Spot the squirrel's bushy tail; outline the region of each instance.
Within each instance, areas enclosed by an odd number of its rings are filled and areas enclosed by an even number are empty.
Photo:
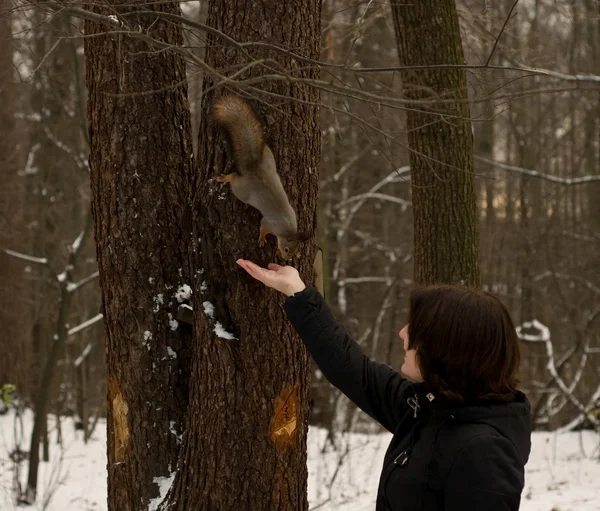
[[[234,160],[239,173],[250,170],[254,167],[260,165],[263,158],[263,151],[264,143],[262,126],[251,106],[240,97],[232,95],[222,95],[215,104],[213,114],[217,123],[228,133],[233,151]]]

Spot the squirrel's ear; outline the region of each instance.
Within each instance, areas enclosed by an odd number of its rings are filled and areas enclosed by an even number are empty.
[[[297,241],[301,243],[307,241],[310,237],[311,233],[302,231],[303,232],[298,232],[297,236],[296,237]]]

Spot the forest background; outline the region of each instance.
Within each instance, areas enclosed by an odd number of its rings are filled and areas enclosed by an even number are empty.
[[[523,341],[522,386],[532,403],[536,431],[599,429],[600,414],[600,3],[596,0],[499,2],[475,0],[425,1],[422,13],[439,8],[438,35],[388,2],[304,1],[289,9],[273,5],[241,15],[243,2],[33,2],[4,0],[0,12],[0,381],[20,415],[32,409],[37,419],[10,458],[28,474],[14,489],[17,500],[36,501],[38,462],[51,459],[51,433],[61,437],[59,420],[49,429],[47,416],[73,419],[87,442],[100,422],[108,421],[109,460],[119,462],[129,448],[140,453],[158,438],[169,438],[151,457],[125,470],[109,468],[109,502],[148,502],[157,497],[153,476],[168,475],[179,462],[228,446],[228,432],[215,442],[211,428],[224,429],[237,416],[241,438],[250,438],[280,412],[276,398],[295,396],[298,420],[327,431],[322,448],[343,451],[345,433],[377,433],[378,429],[321,376],[284,323],[277,296],[260,289],[232,267],[239,254],[266,263],[273,253],[257,248],[258,217],[211,180],[228,163],[226,149],[208,114],[212,100],[224,90],[241,93],[258,104],[301,225],[316,228],[312,241],[322,249],[324,292],[328,303],[370,356],[398,368],[404,355],[397,334],[405,319],[408,293],[415,283],[455,279],[493,291],[509,307]],[[272,489],[247,489],[249,497],[301,501],[305,482],[283,495],[291,467],[306,466],[305,430],[299,427],[297,449],[281,456],[266,437],[258,448],[260,461],[281,477]],[[449,78],[459,84],[447,98],[406,87],[412,80]],[[430,193],[414,182],[419,163],[437,181],[450,183]],[[300,271],[310,279],[317,247],[307,243],[300,256]],[[436,173],[438,143],[456,148],[453,163]],[[184,510],[190,482],[183,477],[172,481],[173,497]],[[214,480],[203,489],[218,499],[232,489]],[[472,210],[456,199],[458,189],[472,202]],[[204,313],[185,320],[185,305]],[[248,386],[262,390],[247,406]],[[239,349],[228,343],[227,335],[245,340]],[[203,432],[191,439],[187,421]],[[148,423],[162,424],[155,433],[147,434]]]

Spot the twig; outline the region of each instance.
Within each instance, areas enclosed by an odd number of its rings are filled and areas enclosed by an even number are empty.
[[[492,58],[499,41],[506,27],[508,22],[511,18],[512,13],[517,4],[518,4],[519,0],[515,0],[510,10],[498,35],[495,40],[494,44],[486,62],[485,65],[487,67]]]
[[[377,199],[396,203],[401,205],[405,207],[409,207],[413,205],[410,201],[385,194],[379,193],[364,193],[357,195],[353,196],[345,200],[338,202],[334,207],[334,209],[338,209],[349,203],[359,201],[365,199]]]
[[[277,45],[263,42],[248,42],[240,43],[218,30],[201,23],[170,13],[149,10],[118,14],[120,17],[135,16],[152,16],[194,27],[218,38],[226,44],[242,50],[249,48],[260,48],[270,50],[289,57],[297,61],[311,64],[319,68],[329,68],[354,73],[377,73],[413,70],[458,69],[472,70],[495,69],[510,71],[518,71],[555,78],[568,81],[600,83],[600,75],[586,74],[568,74],[541,68],[534,68],[527,66],[509,66],[482,64],[476,65],[459,64],[455,65],[442,64],[438,65],[395,66],[389,67],[359,68],[342,64],[332,64],[309,58]],[[65,7],[59,4],[52,3],[48,5],[52,8],[55,14],[70,14],[80,18],[107,24],[116,27],[123,26],[118,21],[115,16],[111,17],[98,14],[84,9],[72,7]],[[127,31],[131,34],[145,35],[134,31]],[[172,50],[177,50],[177,46],[172,46]],[[249,54],[244,50],[245,55],[250,58]]]
[[[103,319],[103,314],[97,314],[97,315],[74,327],[68,330],[67,335],[70,336],[74,335],[79,332],[91,326],[97,322]]]
[[[91,351],[92,347],[92,343],[88,343],[80,355],[73,363],[74,367],[79,367],[81,364],[87,357]]]
[[[358,161],[375,147],[375,143],[370,142],[359,152],[352,157],[348,162],[341,166],[340,170],[335,173],[334,175],[320,182],[320,186],[321,188],[330,183],[339,181],[340,177],[350,168]]]
[[[600,175],[591,175],[572,178],[563,178],[546,174],[541,172],[524,168],[493,160],[480,156],[475,156],[475,160],[494,166],[500,169],[530,176],[549,181],[554,183],[566,185],[577,185],[600,181]]]
[[[99,271],[95,272],[76,283],[68,283],[67,286],[67,291],[69,292],[73,292],[84,286],[86,284],[90,282],[99,277]]]
[[[14,257],[30,262],[46,265],[48,264],[48,258],[43,258],[31,256],[21,253],[8,249],[3,249],[5,253]]]
[[[589,414],[589,409],[585,406],[574,396],[556,370],[554,359],[554,351],[549,329],[537,320],[526,322],[516,328],[519,338],[525,342],[544,342],[546,349],[546,353],[548,360],[546,368],[555,381],[558,387],[566,398],[579,410],[581,414],[587,417],[596,427],[600,427],[600,421],[594,416]],[[533,328],[539,331],[538,335],[530,334],[522,334],[523,329],[529,329]]]

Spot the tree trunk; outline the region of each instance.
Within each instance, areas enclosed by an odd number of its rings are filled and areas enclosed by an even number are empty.
[[[424,69],[402,71],[405,98],[413,100],[431,100],[428,104],[411,105],[406,114],[410,157],[414,219],[415,282],[419,284],[442,283],[457,283],[477,287],[480,279],[478,261],[479,253],[478,222],[473,167],[473,141],[465,71],[460,69]],[[422,0],[418,2],[407,2],[392,0],[392,11],[401,66],[462,65],[464,60],[457,14],[454,0]],[[458,100],[446,103],[436,102],[436,99]]]
[[[38,474],[40,458],[39,451],[40,442],[46,438],[47,432],[47,418],[49,406],[52,395],[53,384],[59,362],[63,354],[67,335],[67,316],[72,299],[71,294],[67,289],[67,283],[71,276],[71,270],[69,270],[66,278],[61,282],[55,331],[51,341],[48,341],[49,351],[43,363],[38,389],[35,396],[34,407],[34,414],[30,445],[29,468],[25,499],[30,503],[36,502],[37,494]],[[69,262],[72,268],[75,261],[75,254],[72,254]],[[44,452],[44,460],[48,453]]]
[[[588,117],[589,119],[585,131],[587,137],[594,141],[589,144],[588,155],[586,169],[586,174],[592,175],[596,173],[600,159],[600,149],[598,146],[598,137],[597,135],[600,131],[600,93],[599,91],[593,100],[595,105],[592,109]],[[588,39],[591,49],[590,72],[596,74],[600,73],[600,2],[595,3],[591,0],[586,1],[587,14],[590,27],[588,33]],[[600,182],[593,182],[588,184],[587,191],[588,213],[587,220],[591,232],[596,232],[600,231]]]
[[[18,182],[17,171],[17,139],[15,121],[15,102],[16,92],[13,62],[13,55],[11,1],[2,1],[0,5],[0,106],[0,179],[0,247],[19,247],[15,244],[22,228],[21,215],[17,213]],[[22,352],[21,346],[23,339],[20,317],[24,316],[25,308],[20,300],[14,299],[21,296],[22,292],[15,284],[14,275],[22,269],[23,265],[6,254],[0,254],[0,261],[0,331],[0,343],[3,347],[3,355],[0,359],[0,387],[5,383],[17,384],[17,368],[23,366],[19,356]],[[17,392],[22,393],[20,387]]]
[[[189,227],[188,189],[192,176],[193,154],[184,60],[180,55],[149,44],[143,39],[121,34],[86,37],[86,82],[89,93],[88,110],[92,202],[103,305],[108,386],[108,510],[126,511],[147,509],[151,499],[159,497],[160,476],[165,477],[176,467],[187,403],[191,336],[189,329],[176,321],[179,288],[188,283]],[[180,25],[150,16],[134,15],[138,9],[181,14],[176,2],[153,3],[109,1],[93,3],[95,12],[118,16],[125,28],[168,44],[182,46],[182,31]],[[86,20],[85,33],[90,36],[108,31],[112,27]]]
[[[309,358],[303,345],[286,319],[282,307],[284,296],[251,279],[234,262],[240,257],[251,259],[264,266],[275,259],[273,239],[263,249],[258,246],[260,213],[235,198],[229,189],[215,182],[216,176],[227,171],[230,160],[210,114],[210,108],[220,91],[208,89],[215,83],[207,76],[204,87],[198,156],[199,179],[195,194],[194,216],[195,240],[201,240],[195,254],[197,283],[194,304],[198,349],[192,374],[185,451],[177,471],[169,499],[172,510],[307,510],[306,440],[309,408]],[[272,148],[283,184],[298,215],[299,229],[315,232],[320,136],[317,103],[320,97],[315,90],[284,81],[275,81],[244,89],[244,93],[263,100],[260,109],[267,123],[267,142]],[[209,5],[207,24],[242,42],[259,41],[280,45],[313,59],[319,58],[321,0],[247,2],[240,0],[213,0]],[[219,72],[233,74],[250,61],[233,50],[224,51],[220,41],[208,36],[206,61]],[[273,58],[288,73],[298,76],[315,78],[316,72],[277,54],[247,48],[253,58]],[[307,282],[311,282],[315,249],[312,237],[300,250],[293,264]],[[238,79],[269,72],[256,66]]]

